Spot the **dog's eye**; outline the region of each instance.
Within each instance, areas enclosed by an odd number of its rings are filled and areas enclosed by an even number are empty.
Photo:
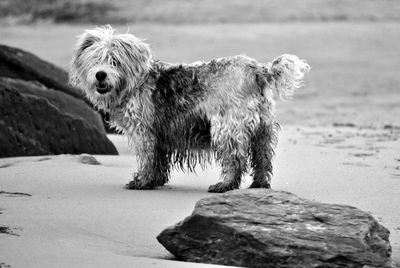
[[[118,63],[116,59],[115,58],[111,58],[110,60],[110,64],[115,67],[119,64]]]

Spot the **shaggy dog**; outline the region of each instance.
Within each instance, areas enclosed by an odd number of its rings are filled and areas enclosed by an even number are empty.
[[[209,187],[209,192],[222,192],[239,188],[243,174],[251,168],[253,180],[250,188],[270,188],[272,172],[272,163],[279,125],[275,122],[273,92],[277,92],[281,98],[286,99],[291,97],[295,89],[301,87],[304,75],[309,69],[309,64],[293,55],[281,55],[270,63],[260,63],[248,57],[241,55],[213,60],[209,62],[197,62],[190,64],[172,64],[154,60],[148,44],[128,33],[119,34],[109,26],[87,30],[80,36],[75,49],[70,70],[70,83],[84,90],[89,100],[99,109],[110,114],[110,124],[135,142],[139,163],[139,169],[133,176],[133,180],[127,185],[127,189],[152,189],[168,182],[171,170],[174,166],[186,170],[193,171],[197,164],[204,168],[213,158],[221,164],[221,181]]]

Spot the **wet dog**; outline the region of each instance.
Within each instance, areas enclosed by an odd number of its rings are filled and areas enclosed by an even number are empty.
[[[291,98],[294,90],[302,86],[304,75],[309,69],[309,65],[294,55],[283,54],[269,63],[260,63],[246,56],[241,55],[190,64],[172,64],[154,60],[149,45],[131,34],[119,34],[109,26],[87,30],[79,37],[72,59],[70,73],[70,83],[83,89],[90,101],[99,109],[110,114],[110,125],[129,137],[135,144],[139,161],[139,169],[133,176],[133,180],[127,185],[127,189],[152,189],[165,184],[169,180],[171,168],[176,167],[191,171],[198,165],[203,167],[214,159],[221,164],[221,181],[209,187],[209,192],[222,192],[239,188],[243,174],[251,170],[253,181],[250,187],[257,188],[270,188],[272,172],[272,160],[277,140],[278,125],[274,117],[275,102],[273,98],[274,92],[283,99]]]

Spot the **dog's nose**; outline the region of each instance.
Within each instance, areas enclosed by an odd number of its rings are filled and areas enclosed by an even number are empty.
[[[95,76],[98,81],[102,81],[107,77],[107,73],[103,71],[98,71]]]

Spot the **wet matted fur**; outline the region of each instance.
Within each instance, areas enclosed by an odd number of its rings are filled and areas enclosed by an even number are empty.
[[[133,180],[127,185],[127,189],[152,189],[165,184],[169,180],[171,168],[178,167],[184,170],[193,171],[197,164],[203,167],[213,159],[221,164],[221,181],[209,187],[209,192],[222,192],[239,188],[243,174],[251,170],[253,181],[250,187],[259,188],[270,188],[272,172],[272,160],[277,140],[278,125],[274,118],[274,108],[273,91],[286,100],[291,97],[295,89],[301,87],[304,75],[309,69],[309,64],[293,55],[281,55],[270,63],[260,63],[253,59],[242,55],[189,64],[172,64],[154,60],[149,46],[143,41],[128,33],[119,34],[108,25],[85,31],[79,38],[73,56],[70,72],[70,81],[72,85],[82,88],[91,102],[99,109],[110,114],[110,124],[134,142],[139,161],[139,169],[133,176]]]

